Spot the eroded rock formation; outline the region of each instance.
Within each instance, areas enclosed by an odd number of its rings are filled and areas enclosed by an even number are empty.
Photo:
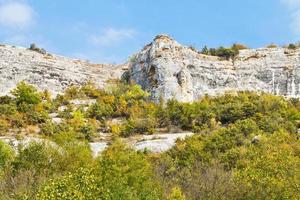
[[[103,87],[108,79],[119,79],[124,71],[127,69],[127,64],[121,65],[98,64],[94,64],[84,61],[43,53],[37,51],[24,48],[10,46],[0,45],[0,95],[8,94],[11,89],[15,88],[17,83],[21,81],[25,81],[34,85],[41,90],[48,90],[55,94],[62,92],[67,87],[74,84],[76,85],[84,83],[88,81],[92,81],[98,86]]]
[[[137,55],[130,69],[130,78],[151,93],[152,99],[157,101],[160,97],[167,99],[174,98],[178,100],[187,102],[195,100],[207,94],[212,95],[222,94],[227,91],[239,91],[243,90],[267,92],[288,97],[300,98],[300,50],[292,50],[285,48],[271,48],[249,49],[241,50],[238,56],[233,60],[225,60],[219,57],[203,55],[187,47],[181,45],[171,38],[165,35],[159,35]]]
[[[180,44],[168,36],[164,35],[160,35],[155,38],[153,42],[146,46],[138,53],[131,63],[128,71],[128,64],[118,65],[92,64],[88,62],[63,57],[54,55],[45,54],[23,48],[0,45],[0,95],[6,94],[15,87],[17,83],[24,80],[36,86],[42,90],[47,89],[55,94],[62,91],[68,86],[74,84],[81,84],[90,80],[96,83],[98,86],[103,87],[108,79],[119,79],[126,70],[126,77],[140,85],[146,90],[151,93],[151,98],[158,102],[161,96],[165,100],[174,98],[180,101],[189,102],[197,99],[205,95],[216,95],[221,94],[227,91],[239,91],[244,90],[268,92],[277,95],[282,95],[288,97],[300,98],[300,49],[293,50],[285,48],[271,48],[249,49],[241,50],[238,55],[233,59],[227,60],[214,56],[207,56]]]

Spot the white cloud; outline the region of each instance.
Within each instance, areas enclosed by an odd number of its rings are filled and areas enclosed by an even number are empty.
[[[17,28],[23,29],[28,27],[34,23],[34,12],[32,8],[27,4],[24,2],[8,1],[1,4],[0,5],[0,25],[8,27]]]
[[[282,4],[286,6],[290,11],[290,16],[291,20],[290,25],[291,29],[296,36],[299,37],[300,37],[300,0],[280,0]]]
[[[298,10],[293,13],[292,14],[292,21],[290,27],[291,25],[291,28],[296,35],[299,36],[300,36],[300,10]]]
[[[281,0],[282,3],[286,6],[291,9],[298,9],[300,6],[300,0]]]
[[[107,28],[102,31],[101,34],[97,35],[91,35],[88,37],[88,41],[93,44],[101,46],[110,46],[115,45],[123,41],[123,40],[133,38],[137,33],[137,31],[133,29],[123,29]]]

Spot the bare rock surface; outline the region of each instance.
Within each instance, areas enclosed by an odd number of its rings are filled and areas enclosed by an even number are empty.
[[[123,73],[127,72],[129,79],[140,85],[151,94],[152,100],[157,101],[162,97],[166,100],[174,98],[180,101],[189,102],[196,100],[205,95],[217,95],[225,93],[227,91],[259,91],[272,93],[272,94],[298,98],[300,97],[300,49],[291,49],[278,47],[274,48],[244,49],[240,51],[238,56],[233,59],[227,60],[214,56],[207,56],[180,44],[173,39],[166,35],[159,35],[150,44],[145,46],[135,57],[130,63],[120,65],[100,64],[94,64],[84,61],[49,54],[24,48],[5,45],[0,45],[0,95],[8,94],[11,89],[15,88],[16,84],[21,81],[25,81],[35,85],[42,90],[46,89],[56,94],[61,92],[70,85],[79,85],[92,80],[98,87],[103,87],[109,79],[117,79],[121,78]]]
[[[141,140],[137,142],[133,145],[136,150],[148,150],[148,151],[157,153],[164,152],[170,149],[174,146],[176,141],[179,139],[183,140],[185,138],[193,135],[194,134],[190,132],[187,132],[183,133],[175,133],[161,134],[147,135],[143,135]]]
[[[89,143],[90,145],[90,147],[93,153],[94,158],[95,157],[100,153],[105,150],[108,146],[108,143],[104,141],[102,142],[95,142]]]
[[[283,96],[300,98],[300,49],[292,50],[285,48],[271,48],[249,49],[241,50],[238,56],[233,60],[225,60],[215,56],[208,56],[181,45],[170,37],[165,35],[160,35],[155,38],[153,42],[145,47],[136,57],[130,68],[130,79],[141,85],[146,90],[151,93],[152,99],[156,101],[161,97],[165,99],[170,99],[174,98],[180,101],[186,102],[190,102],[199,98],[205,95],[217,95],[222,94],[227,91],[261,91]]]
[[[124,139],[124,142],[133,148],[137,150],[147,150],[151,152],[158,153],[164,152],[172,148],[175,144],[176,140],[180,139],[184,139],[194,134],[190,132],[183,132],[181,133],[170,133],[162,134],[144,135],[140,135],[138,140],[135,138],[128,138]],[[17,139],[16,137],[10,136],[4,136],[0,138],[0,140],[5,142],[5,143],[9,144],[16,150],[19,145],[28,146],[32,142],[45,142],[55,146],[55,143],[48,140],[31,136],[28,136],[21,139]],[[92,151],[94,157],[95,157],[109,146],[109,141],[104,140],[97,142],[90,142],[89,144]]]
[[[5,45],[0,45],[0,95],[8,94],[11,89],[15,88],[17,83],[21,81],[25,81],[34,85],[41,90],[50,90],[54,95],[63,91],[67,87],[71,85],[77,85],[85,83],[92,80],[98,87],[103,87],[108,79],[119,79],[127,68],[127,64],[122,65],[100,64],[93,64],[88,62],[45,53],[42,53],[24,48]]]

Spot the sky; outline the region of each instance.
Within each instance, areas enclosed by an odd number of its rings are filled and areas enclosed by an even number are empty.
[[[210,47],[229,46],[235,43],[241,43],[253,48],[262,47],[272,43],[283,45],[300,41],[300,0],[183,0],[72,0],[0,0],[0,43],[28,47],[32,42],[52,53],[91,61],[99,63],[123,63],[133,54],[139,51],[145,45],[151,42],[156,35],[164,33],[169,35],[184,45],[192,45],[200,50],[205,45]]]

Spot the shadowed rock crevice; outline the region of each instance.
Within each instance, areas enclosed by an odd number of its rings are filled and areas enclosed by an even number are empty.
[[[158,85],[158,81],[156,77],[156,69],[154,65],[152,65],[149,70],[148,75],[150,85],[152,88],[156,88]]]

